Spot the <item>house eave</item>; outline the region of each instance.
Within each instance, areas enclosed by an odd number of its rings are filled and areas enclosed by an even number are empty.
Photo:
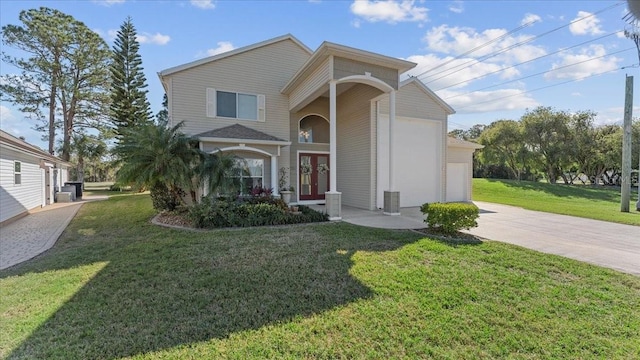
[[[450,137],[448,137],[447,140],[447,147],[461,148],[472,149],[476,150],[484,148],[484,146],[473,142],[463,140]]]
[[[25,153],[40,159],[45,160],[52,162],[56,164],[63,165],[69,167],[74,165],[68,162],[48,153],[47,152],[12,135],[4,131],[0,130],[0,143],[5,146],[12,149],[20,152]]]
[[[228,143],[249,144],[264,145],[268,145],[287,146],[292,145],[290,141],[261,140],[252,139],[232,138],[210,137],[197,137],[198,140],[202,142],[207,142]]]

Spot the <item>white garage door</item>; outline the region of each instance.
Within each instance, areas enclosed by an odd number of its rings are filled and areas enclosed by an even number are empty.
[[[469,180],[467,172],[467,163],[447,163],[447,177],[446,198],[447,202],[465,202],[470,200],[467,195],[468,183]]]
[[[395,181],[396,190],[400,191],[400,207],[410,207],[419,206],[428,202],[439,202],[441,197],[441,178],[440,174],[442,151],[442,122],[428,120],[397,117],[395,130],[396,144],[394,156],[396,176]],[[384,190],[388,190],[388,117],[380,116],[378,131],[378,179],[377,206],[382,209]]]

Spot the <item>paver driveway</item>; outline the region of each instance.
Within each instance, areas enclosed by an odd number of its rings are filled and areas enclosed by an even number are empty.
[[[555,254],[633,274],[640,276],[640,227],[562,215],[533,211],[511,206],[480,202],[473,202],[482,210],[478,222],[479,226],[467,232],[481,237],[517,245],[547,253]]]

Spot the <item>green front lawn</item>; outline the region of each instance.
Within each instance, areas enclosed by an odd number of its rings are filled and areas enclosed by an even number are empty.
[[[636,211],[637,188],[632,189],[629,213],[620,212],[620,188],[597,187],[576,185],[553,184],[538,182],[489,179],[473,179],[473,200],[518,206],[526,209],[574,216],[640,226],[640,212]]]
[[[640,278],[567,259],[496,242],[445,243],[414,232],[363,228],[343,223],[331,223],[203,232],[168,229],[149,224],[153,213],[148,195],[136,194],[85,204],[52,250],[33,260],[0,273],[0,358],[19,359],[161,358],[168,359],[359,358],[382,359],[409,358],[490,359],[494,358],[621,359],[640,358]]]

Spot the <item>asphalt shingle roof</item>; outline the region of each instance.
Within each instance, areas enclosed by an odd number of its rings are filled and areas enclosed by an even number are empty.
[[[235,124],[233,125],[205,132],[195,135],[196,138],[208,137],[217,138],[241,139],[265,141],[273,141],[286,142],[286,140],[281,139],[259,131],[247,127],[239,124]]]

